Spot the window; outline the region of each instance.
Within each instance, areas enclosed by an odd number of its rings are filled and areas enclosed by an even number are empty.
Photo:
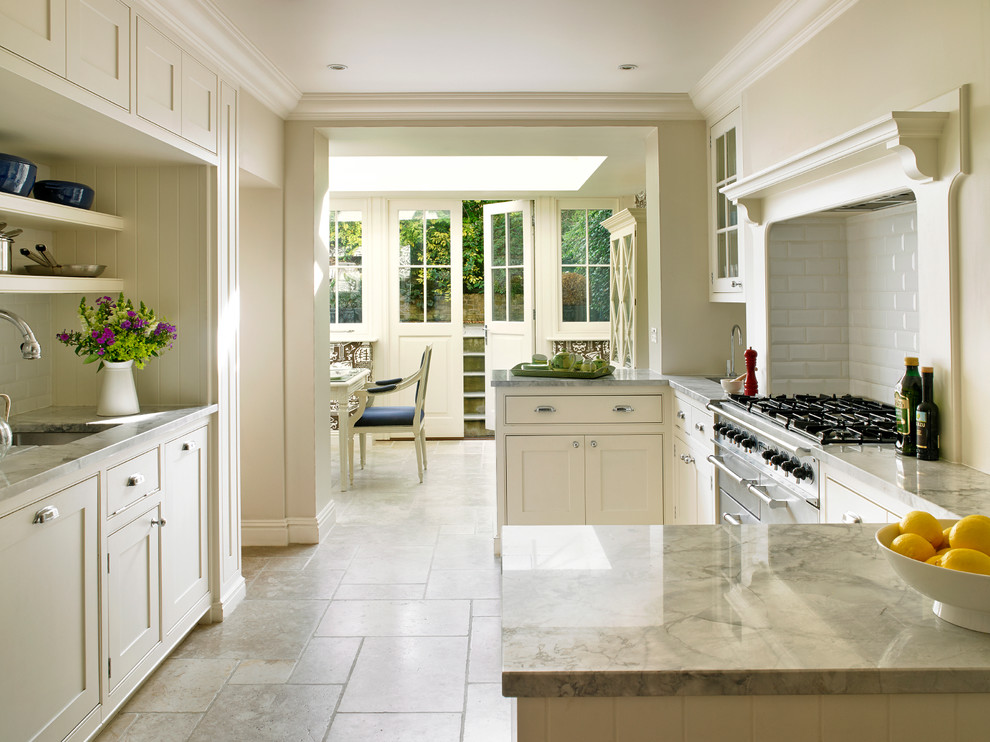
[[[560,279],[561,319],[563,323],[609,322],[609,310],[610,262],[609,258],[610,236],[608,230],[601,226],[602,221],[612,216],[612,209],[560,209]]]
[[[399,310],[400,322],[450,322],[452,302],[451,285],[452,270],[451,263],[451,212],[447,210],[400,210],[398,214],[399,230]]]
[[[330,320],[331,324],[360,324],[363,320],[363,292],[362,288],[363,268],[363,229],[362,212],[353,210],[335,210],[330,212],[329,237],[329,284]]]

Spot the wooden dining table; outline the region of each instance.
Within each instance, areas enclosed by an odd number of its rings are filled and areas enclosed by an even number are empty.
[[[352,394],[365,386],[370,370],[363,368],[353,368],[349,373],[342,373],[339,378],[332,377],[330,383],[330,399],[338,403],[338,425],[340,456],[340,467],[339,488],[341,492],[346,491],[350,480],[350,465],[348,445],[350,429],[352,422],[348,413],[348,403]]]

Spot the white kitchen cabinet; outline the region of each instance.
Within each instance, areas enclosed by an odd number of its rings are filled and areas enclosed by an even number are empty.
[[[624,209],[601,223],[610,233],[610,359],[616,366],[631,368],[649,368],[649,347],[647,246],[645,209]]]
[[[598,435],[507,436],[506,441],[506,465],[508,476],[507,522],[514,524],[594,524],[663,523],[662,502],[662,435]]]
[[[209,599],[209,560],[207,460],[208,428],[204,426],[165,444],[164,451],[165,494],[162,505],[162,515],[167,524],[162,529],[162,592],[164,631],[167,636],[199,604]]]
[[[181,57],[181,121],[180,136],[214,153],[217,153],[218,88],[219,82],[218,75],[183,50]]]
[[[664,457],[663,396],[652,386],[594,388],[593,380],[586,386],[496,386],[496,431],[498,535],[505,524],[658,524],[664,521]]]
[[[160,494],[156,494],[150,502],[143,502],[138,514],[127,524],[108,536],[106,550],[107,614],[105,621],[107,628],[108,650],[107,666],[108,696],[112,698],[118,687],[138,665],[161,642],[160,567],[161,534],[163,526]],[[128,691],[133,684],[129,683],[125,687]]]
[[[181,84],[182,49],[140,15],[137,19],[137,53],[136,67],[137,73],[136,111],[139,116],[176,134],[181,134],[182,125],[180,92]]]
[[[64,76],[66,65],[66,0],[0,0],[0,46],[58,75]]]
[[[825,477],[824,518],[826,523],[887,523],[899,521],[909,508],[903,506],[896,512],[889,510],[863,495],[829,477]]]
[[[673,471],[672,484],[673,491],[668,507],[667,516],[677,523],[715,524],[716,504],[713,470],[706,457],[714,452],[711,442],[713,415],[698,402],[676,393],[674,399]]]
[[[743,302],[744,230],[740,229],[737,206],[722,193],[721,189],[736,182],[740,174],[741,152],[739,132],[739,113],[737,109],[715,123],[709,130],[710,278],[709,292],[710,300],[726,302]]]
[[[130,107],[130,61],[131,15],[130,7],[119,0],[66,0],[66,78],[128,111]]]
[[[2,720],[1,738],[13,740],[63,740],[100,702],[99,664],[98,487],[94,476],[0,518],[0,589],[3,605],[0,615],[0,716]]]

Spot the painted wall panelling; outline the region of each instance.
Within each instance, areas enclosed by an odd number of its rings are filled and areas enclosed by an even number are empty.
[[[59,75],[64,75],[66,66],[65,26],[66,0],[1,0],[0,5],[0,45],[42,67]]]
[[[130,106],[130,58],[131,16],[129,7],[118,0],[66,0],[66,78],[128,111]]]

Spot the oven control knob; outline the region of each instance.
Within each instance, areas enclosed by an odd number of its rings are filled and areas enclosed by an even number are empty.
[[[793,474],[796,480],[800,481],[806,479],[813,482],[814,474],[811,466],[803,465],[794,470]]]
[[[746,433],[741,431],[737,431],[732,437],[733,442],[740,445],[742,441],[748,437]]]
[[[756,448],[758,444],[758,440],[752,437],[750,437],[743,440],[742,444],[744,448],[748,451],[752,451]]]
[[[725,433],[731,429],[731,425],[724,423],[718,423],[713,428],[714,432],[718,435]]]
[[[785,472],[789,473],[798,468],[799,462],[795,460],[787,460],[780,463],[780,468]]]
[[[770,463],[772,458],[777,455],[777,451],[771,449],[767,449],[762,452],[762,458],[768,463]]]
[[[770,464],[776,467],[781,465],[784,462],[788,460],[787,456],[783,454],[777,453],[770,458]]]

